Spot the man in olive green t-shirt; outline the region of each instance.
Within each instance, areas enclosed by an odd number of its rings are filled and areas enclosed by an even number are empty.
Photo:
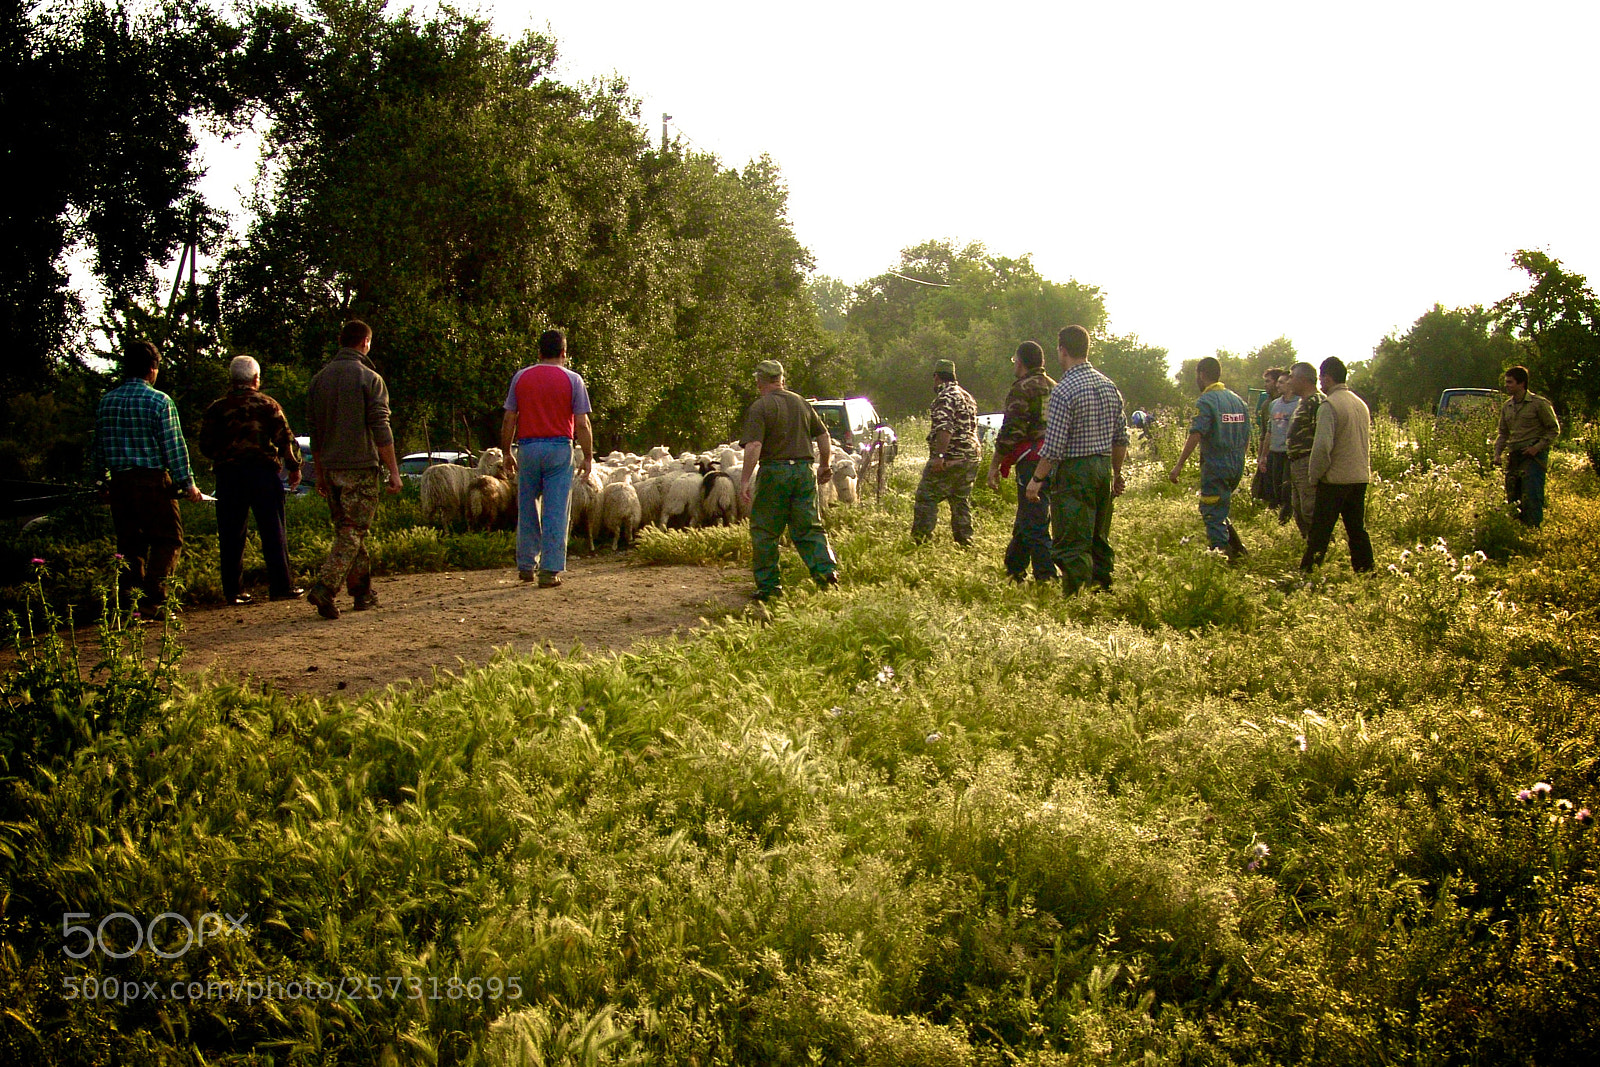
[[[819,519],[816,486],[830,479],[831,440],[823,423],[809,403],[783,386],[783,367],[771,359],[756,365],[756,382],[760,395],[747,412],[741,439],[744,455],[741,491],[745,505],[749,508],[756,599],[763,602],[781,594],[781,573],[778,566],[779,540],[786,527],[812,577],[820,587],[837,584],[836,562]],[[821,466],[813,476],[811,442],[816,441]]]

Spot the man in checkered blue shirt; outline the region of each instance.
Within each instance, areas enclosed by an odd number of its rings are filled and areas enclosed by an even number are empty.
[[[175,406],[169,396],[153,388],[162,361],[158,350],[149,342],[133,342],[124,352],[122,364],[123,381],[104,396],[99,406],[91,462],[97,475],[110,471],[109,494],[118,550],[127,568],[118,576],[122,603],[131,605],[135,590],[143,594],[142,614],[157,618],[165,611],[166,579],[173,572],[184,538],[176,495],[198,502],[202,497],[190,470],[188,452]]]
[[[1126,484],[1121,471],[1126,456],[1128,441],[1121,393],[1112,381],[1088,362],[1089,334],[1081,325],[1063,327],[1058,336],[1058,352],[1063,372],[1047,402],[1045,435],[1040,460],[1024,491],[1028,500],[1037,501],[1048,485],[1052,522],[1051,558],[1061,572],[1064,593],[1070,597],[1091,580],[1100,588],[1110,589],[1115,556],[1109,538],[1113,498],[1123,492]]]

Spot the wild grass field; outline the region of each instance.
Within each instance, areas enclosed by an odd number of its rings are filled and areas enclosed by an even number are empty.
[[[1470,434],[1465,449],[1386,423],[1369,503],[1379,571],[1353,576],[1339,535],[1327,566],[1307,581],[1298,574],[1299,537],[1242,496],[1235,517],[1252,554],[1235,570],[1205,551],[1191,485],[1170,487],[1145,444],[1115,516],[1116,586],[1074,599],[1002,579],[1012,491],[978,489],[979,538],[971,550],[909,542],[910,457],[882,504],[831,516],[844,588],[813,594],[789,552],[788,596],[768,616],[719,616],[692,637],[617,655],[510,655],[433,689],[322,703],[184,683],[171,669],[125,669],[98,689],[39,655],[1,686],[7,750],[0,814],[0,1059],[37,1064],[842,1064],[899,1065],[1571,1063],[1600,1045],[1600,891],[1595,843],[1600,676],[1600,484],[1576,453],[1557,455],[1545,528],[1526,537],[1508,517]],[[657,560],[746,558],[742,530],[651,537],[638,553]],[[1168,423],[1152,444],[1170,458],[1180,432]]]

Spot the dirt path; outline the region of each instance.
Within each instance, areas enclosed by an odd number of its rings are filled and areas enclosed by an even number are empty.
[[[525,650],[547,645],[565,653],[577,644],[588,650],[624,650],[643,640],[693,628],[703,616],[745,606],[753,589],[747,570],[712,566],[631,566],[622,559],[571,559],[562,587],[542,590],[520,582],[514,569],[399,575],[374,580],[380,607],[361,613],[348,611],[349,597],[341,597],[341,619],[323,621],[305,601],[270,603],[264,596],[246,607],[195,607],[183,613],[183,670],[252,681],[293,695],[353,694],[409,681],[430,683],[436,669],[455,671],[489,661],[497,646]],[[93,647],[94,630],[80,632],[80,646]],[[0,658],[0,670],[9,669],[9,655]]]

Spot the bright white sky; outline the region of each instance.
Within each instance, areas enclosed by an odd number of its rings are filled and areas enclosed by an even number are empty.
[[[1098,3],[807,0],[799,3],[483,0],[503,35],[548,28],[560,45],[559,77],[573,83],[616,72],[628,81],[655,139],[665,110],[672,135],[737,167],[765,151],[781,167],[790,188],[790,220],[822,272],[855,284],[896,264],[900,249],[930,238],[983,242],[995,255],[1030,254],[1043,276],[1101,286],[1114,330],[1168,348],[1174,363],[1224,348],[1240,354],[1285,334],[1306,358],[1364,359],[1387,332],[1405,328],[1433,304],[1489,303],[1522,286],[1508,258],[1516,248],[1540,247],[1600,283],[1600,219],[1593,206],[1600,153],[1588,121],[1600,87],[1600,3],[1551,0],[1395,0],[1330,4],[1109,0]]]

